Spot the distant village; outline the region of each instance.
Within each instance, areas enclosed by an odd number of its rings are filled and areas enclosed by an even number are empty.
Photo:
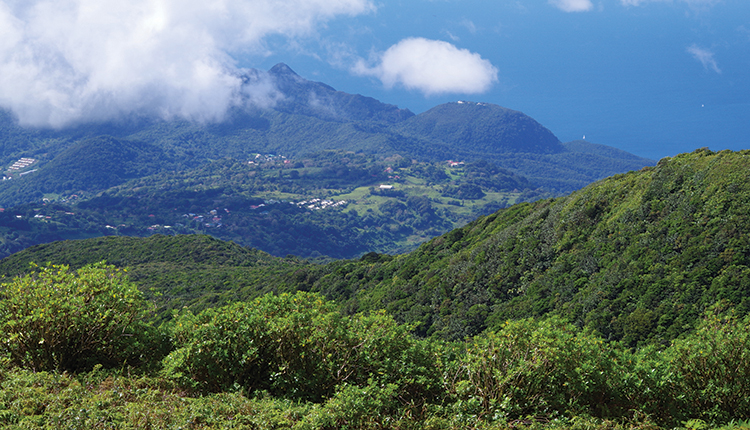
[[[3,175],[2,180],[4,181],[13,179],[13,173],[19,172],[21,170],[25,169],[30,166],[37,162],[37,160],[33,158],[23,157],[18,160],[11,165],[8,169],[8,175]],[[18,176],[23,176],[27,174],[35,172],[38,169],[34,169],[18,173]]]
[[[182,215],[184,221],[176,222],[174,226],[170,225],[153,224],[147,227],[147,231],[153,231],[187,226],[186,224],[196,223],[204,228],[221,228],[224,224],[224,218],[232,213],[228,208],[215,208],[203,214],[187,213]],[[342,208],[350,203],[345,200],[334,200],[319,198],[313,198],[308,200],[296,201],[287,201],[268,199],[259,204],[250,206],[251,211],[256,211],[260,214],[267,214],[270,206],[278,204],[289,204],[305,210],[314,211],[336,208]],[[33,158],[24,157],[13,163],[7,170],[8,176],[3,176],[3,180],[10,180],[17,171],[20,176],[36,171],[36,169],[23,171],[38,161]],[[285,156],[272,154],[258,154],[246,163],[251,165],[280,164],[286,165],[293,162]],[[464,161],[446,160],[447,167],[455,168],[464,166]],[[53,217],[49,215],[44,215],[37,213],[30,218],[49,222]],[[385,171],[390,179],[400,179],[395,173],[393,168],[387,167]],[[391,190],[395,186],[388,184],[381,184],[377,187],[381,190]],[[116,226],[107,224],[104,228],[115,230],[127,226],[122,224]],[[77,199],[79,195],[73,195],[69,197],[60,199],[64,202]],[[65,212],[64,216],[76,216],[74,212]],[[15,216],[20,219],[25,217],[21,215]],[[45,197],[45,204],[50,202]],[[0,212],[5,211],[1,207]]]
[[[281,155],[269,154],[256,154],[255,158],[247,162],[250,165],[257,165],[273,163],[273,164],[280,163],[287,165],[291,164],[291,160],[290,160],[285,156]]]

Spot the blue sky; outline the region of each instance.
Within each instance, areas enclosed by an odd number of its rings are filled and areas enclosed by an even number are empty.
[[[532,1],[420,0],[217,0],[210,2],[190,0],[132,0],[126,3],[107,0],[2,0],[0,8],[0,106],[11,109],[24,125],[61,127],[77,122],[106,119],[142,110],[165,117],[185,117],[203,121],[220,121],[227,108],[240,102],[272,106],[275,95],[269,83],[260,81],[255,89],[239,89],[237,75],[244,68],[267,69],[282,61],[306,78],[324,82],[339,90],[366,95],[420,113],[440,103],[458,100],[485,101],[527,113],[565,141],[583,138],[655,159],[707,146],[713,149],[750,149],[750,0],[540,0]]]

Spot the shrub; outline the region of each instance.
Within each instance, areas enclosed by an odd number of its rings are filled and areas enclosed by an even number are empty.
[[[734,419],[746,419],[750,414],[750,317],[739,319],[732,315],[719,316],[714,314],[708,314],[695,332],[686,337],[675,341],[666,351],[679,385],[678,389],[683,394],[685,418],[701,419],[713,423],[726,423]]]
[[[250,302],[241,302],[219,308],[208,309],[196,315],[187,310],[176,318],[174,325],[174,338],[178,348],[164,359],[164,374],[183,385],[205,392],[212,392],[242,388],[247,391],[266,390],[293,397],[314,398],[332,392],[338,372],[331,365],[335,358],[346,350],[336,342],[342,337],[343,324],[338,321],[342,318],[332,305],[314,294],[299,293],[292,295],[284,294],[279,296],[267,295]]]
[[[147,351],[155,351],[150,343],[154,338],[153,329],[143,321],[149,308],[138,289],[126,279],[125,272],[99,262],[71,272],[68,266],[49,265],[2,285],[2,299],[0,303],[0,351],[11,364],[36,371],[47,370],[62,370],[75,371],[90,368],[97,364],[112,366],[127,364],[141,364]]]
[[[627,406],[625,412],[629,411],[635,416],[646,417],[662,424],[677,424],[681,413],[679,399],[681,394],[675,373],[663,348],[654,345],[650,345],[634,351],[627,349],[621,349],[617,351],[618,361],[621,365],[617,374],[612,376],[612,383],[616,391],[622,395]]]
[[[460,359],[455,381],[450,388],[457,397],[459,402],[480,416],[492,418],[513,419],[530,415],[551,417],[565,415],[569,413],[584,413],[601,416],[612,415],[616,410],[626,406],[620,395],[614,388],[619,371],[614,349],[599,338],[577,332],[575,328],[556,319],[543,321],[523,320],[509,322],[498,332],[490,331],[476,337],[467,346],[466,356]]]
[[[407,326],[400,326],[384,312],[346,317],[337,312],[333,304],[325,301],[317,294],[299,292],[293,295],[267,295],[248,303],[237,303],[221,308],[205,310],[196,316],[187,310],[176,318],[174,336],[178,348],[163,360],[165,375],[184,386],[206,392],[239,389],[249,392],[265,390],[276,396],[319,402],[333,395],[338,387],[345,383],[354,386],[364,386],[373,381],[385,384],[392,383],[399,387],[399,397],[403,403],[417,405],[440,392],[440,374],[436,369],[436,361],[427,342],[413,339]]]

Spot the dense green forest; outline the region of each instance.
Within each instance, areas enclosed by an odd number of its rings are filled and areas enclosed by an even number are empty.
[[[566,196],[513,205],[435,238],[404,255],[368,253],[357,259],[317,264],[293,257],[281,258],[206,236],[107,237],[34,246],[0,261],[0,272],[4,273],[0,314],[3,366],[0,382],[0,419],[12,428],[312,428],[316,429],[457,428],[748,428],[750,416],[750,348],[748,208],[750,152],[700,150],[660,161],[657,166],[611,177]]]

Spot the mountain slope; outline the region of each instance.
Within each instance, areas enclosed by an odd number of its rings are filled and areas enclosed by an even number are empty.
[[[285,273],[292,273],[295,267],[304,264],[296,260],[276,258],[257,250],[251,249],[203,235],[191,235],[171,236],[154,235],[147,238],[119,237],[114,236],[71,241],[62,241],[31,247],[0,261],[0,278],[18,276],[31,270],[31,263],[42,265],[47,263],[68,265],[77,268],[102,261],[128,269],[130,279],[140,285],[144,293],[155,303],[164,318],[169,317],[169,310],[189,306],[197,309],[218,304],[220,300],[228,300],[234,297],[226,291],[239,290],[250,285],[256,285],[253,296],[276,290]]]
[[[175,163],[163,154],[159,148],[153,145],[137,141],[115,139],[107,136],[102,136],[83,139],[74,143],[49,162],[41,166],[38,170],[20,178],[10,181],[0,189],[0,200],[7,205],[17,204],[29,201],[32,196],[34,200],[41,200],[45,194],[56,193],[66,193],[84,191],[94,193],[99,192],[132,179],[149,175],[165,170],[169,170]]]
[[[403,321],[418,322],[420,333],[458,339],[477,333],[487,327],[499,327],[507,319],[556,313],[609,339],[621,339],[631,346],[639,342],[665,342],[688,330],[697,316],[718,300],[730,301],[740,315],[750,312],[750,218],[746,213],[750,203],[750,184],[745,180],[750,164],[750,152],[696,152],[661,161],[657,167],[610,177],[563,198],[521,204],[500,211],[426,243],[416,251],[381,262],[376,256],[359,262],[335,262],[307,277],[317,279],[312,287],[357,309],[386,308]]]
[[[400,122],[415,115],[407,109],[400,109],[396,106],[383,103],[375,99],[357,94],[350,94],[338,91],[323,83],[310,81],[298,76],[287,64],[279,63],[268,71],[269,75],[273,78],[277,88],[285,96],[274,108],[279,111],[316,117],[322,119],[343,122],[362,121],[392,124]]]
[[[486,328],[500,328],[506,320],[534,316],[559,315],[610,340],[621,340],[629,346],[645,343],[665,343],[690,330],[703,312],[720,301],[724,308],[733,307],[739,316],[750,313],[750,216],[750,184],[745,179],[750,166],[750,151],[714,153],[702,150],[661,161],[656,167],[610,177],[565,197],[515,205],[434,239],[408,254],[393,256],[370,253],[357,260],[338,261],[323,265],[296,264],[286,268],[271,265],[273,274],[238,282],[205,278],[191,288],[212,290],[215,301],[250,299],[263,291],[318,291],[339,302],[348,312],[385,308],[402,321],[416,323],[419,334],[458,339],[479,333]],[[0,262],[0,273],[18,265],[18,261],[41,261],[51,255],[41,247],[24,251]],[[87,245],[76,248],[83,254],[91,251],[93,261],[107,254]]]

